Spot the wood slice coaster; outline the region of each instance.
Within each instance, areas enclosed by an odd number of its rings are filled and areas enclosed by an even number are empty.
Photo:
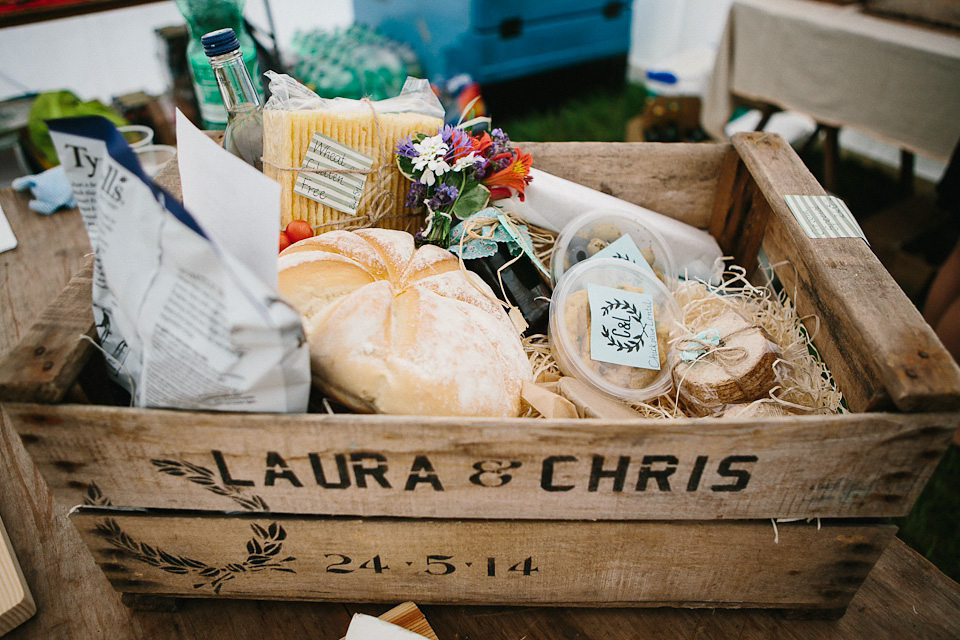
[[[705,328],[717,330],[721,339],[718,347],[693,363],[682,362],[679,357],[680,348],[684,346],[691,348],[690,344],[681,342],[678,347],[672,372],[674,383],[683,397],[707,407],[716,407],[720,405],[751,402],[766,395],[776,382],[774,364],[781,354],[780,348],[763,328],[750,322],[734,311],[726,311]]]

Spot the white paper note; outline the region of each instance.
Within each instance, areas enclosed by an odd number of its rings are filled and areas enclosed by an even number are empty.
[[[243,259],[247,267],[274,289],[277,285],[277,240],[280,224],[280,208],[281,186],[239,158],[225,151],[207,135],[198,129],[178,109],[177,114],[178,161],[184,205],[204,229],[222,248]]]

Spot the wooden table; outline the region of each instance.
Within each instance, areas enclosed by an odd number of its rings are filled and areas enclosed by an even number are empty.
[[[185,600],[176,612],[147,612],[128,609],[108,582],[67,517],[67,507],[54,502],[44,482],[16,436],[4,424],[0,429],[0,513],[38,606],[38,614],[4,637],[13,640],[30,638],[177,639],[232,640],[285,638],[340,639],[354,611],[379,615],[392,605],[369,605],[213,600]],[[897,539],[887,549],[840,621],[788,620],[779,611],[422,606],[422,610],[441,640],[513,640],[665,638],[870,638],[903,637],[960,638],[960,586]],[[11,348],[79,266],[89,247],[78,212],[72,211],[43,217],[28,210],[25,196],[6,189],[0,191],[0,203],[21,243],[17,249],[0,255],[0,354]]]

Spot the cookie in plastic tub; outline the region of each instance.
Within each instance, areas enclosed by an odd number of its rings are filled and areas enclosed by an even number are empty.
[[[574,265],[589,258],[622,258],[635,263],[655,274],[671,291],[676,289],[679,281],[678,269],[672,252],[661,234],[655,229],[630,212],[612,209],[599,209],[580,215],[563,227],[556,240],[552,256],[551,267],[554,284],[558,283],[562,275]]]
[[[631,404],[646,401],[671,391],[673,382],[668,365],[667,351],[670,337],[681,317],[681,311],[672,294],[661,281],[636,264],[617,258],[594,258],[576,264],[563,274],[554,291],[550,308],[549,337],[555,358],[563,374],[575,377],[596,390]]]

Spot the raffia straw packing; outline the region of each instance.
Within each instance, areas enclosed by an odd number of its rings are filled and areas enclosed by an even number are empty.
[[[398,141],[416,131],[434,135],[443,122],[443,109],[427,82],[409,78],[400,96],[380,101],[321,98],[289,76],[267,71],[271,96],[265,105],[263,114],[264,140],[263,157],[264,173],[282,185],[281,228],[296,218],[306,220],[319,233],[330,230],[377,226],[416,232],[422,221],[418,216],[405,212],[404,205],[409,184],[395,166],[395,148]],[[354,216],[294,192],[304,159],[316,132],[374,160],[369,169],[344,169],[326,172],[363,175],[367,178]]]

